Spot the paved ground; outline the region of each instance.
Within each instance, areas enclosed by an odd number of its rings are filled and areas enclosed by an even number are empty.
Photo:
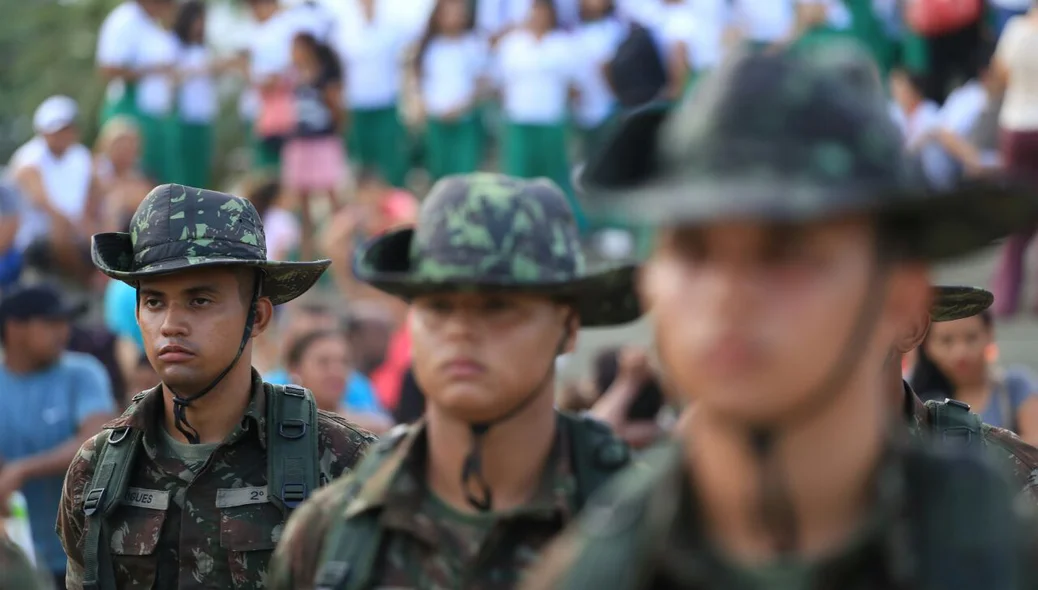
[[[1010,321],[1001,324],[997,327],[1001,361],[1005,363],[1023,363],[1038,371],[1038,319],[1025,313]],[[581,333],[577,351],[569,361],[565,371],[567,377],[587,370],[589,360],[598,348],[629,342],[647,343],[652,335],[646,323],[643,321],[621,330],[586,330]],[[997,250],[993,248],[970,258],[935,269],[934,277],[938,283],[968,285],[983,287],[988,285]],[[1033,287],[1028,290],[1028,298],[1036,291]],[[1024,302],[1032,301],[1025,296]]]

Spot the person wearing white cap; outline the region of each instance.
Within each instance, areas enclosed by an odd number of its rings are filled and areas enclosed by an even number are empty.
[[[16,151],[9,162],[9,173],[27,200],[14,246],[25,253],[26,264],[62,273],[74,279],[84,280],[92,273],[87,238],[97,229],[100,222],[100,192],[90,151],[80,143],[77,125],[78,107],[74,100],[66,96],[52,96],[41,103],[34,113],[33,122],[36,135]]]
[[[138,82],[145,76],[168,71],[169,63],[147,63],[142,59],[142,50],[159,22],[168,20],[176,4],[175,0],[126,0],[110,12],[104,21],[99,32],[96,53],[96,62],[101,77],[109,83],[105,103],[101,116],[102,124],[113,116],[124,114],[136,115],[138,106]]]

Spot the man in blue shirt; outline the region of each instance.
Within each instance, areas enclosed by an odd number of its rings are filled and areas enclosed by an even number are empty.
[[[103,365],[92,356],[66,351],[72,319],[83,308],[67,304],[54,286],[42,285],[15,287],[0,300],[0,343],[5,351],[0,373],[0,511],[6,512],[10,493],[20,489],[26,496],[37,558],[41,566],[52,573],[59,588],[64,588],[66,557],[54,530],[65,472],[83,441],[100,430],[103,424],[114,417],[115,406],[109,378]]]

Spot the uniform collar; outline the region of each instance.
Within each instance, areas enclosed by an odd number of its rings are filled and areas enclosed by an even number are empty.
[[[415,519],[414,514],[419,513],[428,492],[425,479],[427,455],[427,424],[423,418],[413,425],[388,436],[385,444],[391,445],[384,459],[369,458],[381,461],[378,467],[364,480],[355,496],[346,508],[346,517],[351,518],[369,510],[382,509],[380,520],[387,527],[400,529],[413,534],[417,537],[435,543],[434,523],[426,519]],[[499,520],[560,520],[566,523],[573,517],[577,500],[577,484],[571,456],[570,431],[563,420],[558,420],[555,442],[537,492],[528,504],[507,513],[497,513]]]
[[[928,431],[930,423],[929,411],[924,403],[909,385],[907,381],[902,380],[904,395],[902,408],[904,417],[909,428],[913,435],[920,435],[924,432]]]
[[[102,429],[111,430],[130,428],[142,431],[145,451],[152,460],[157,457],[157,429],[163,427],[162,420],[164,409],[162,384],[134,395],[130,404],[121,416],[105,424]],[[266,404],[265,385],[257,371],[252,369],[252,390],[251,399],[240,422],[231,433],[224,444],[232,444],[248,432],[254,430],[262,447],[266,449]]]

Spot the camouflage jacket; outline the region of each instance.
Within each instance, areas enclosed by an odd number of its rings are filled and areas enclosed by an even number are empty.
[[[1021,440],[1017,435],[1006,429],[982,423],[982,435],[985,449],[989,456],[1006,468],[1019,485],[1020,495],[1038,504],[1038,449]],[[905,400],[905,415],[913,432],[933,433],[934,427],[929,409],[908,385],[904,382]]]
[[[125,500],[106,521],[118,588],[179,589],[257,589],[265,586],[267,564],[283,528],[285,517],[281,510],[265,498],[267,480],[265,386],[257,373],[253,372],[253,396],[241,422],[210,457],[188,486],[183,482],[192,476],[187,466],[158,452],[163,402],[161,386],[138,395],[128,411],[81,447],[66,476],[56,529],[68,556],[67,587],[72,590],[82,589],[84,569],[83,551],[86,521],[83,509],[83,497],[97,467],[99,451],[110,429],[128,426],[142,430],[142,452],[137,453],[129,483],[130,491],[148,499],[150,506]],[[344,474],[354,467],[374,437],[333,414],[319,412],[318,444],[321,472],[330,478]]]
[[[332,524],[336,518],[355,519],[372,510],[380,510],[377,521],[382,528],[380,549],[367,582],[367,587],[440,589],[455,588],[500,590],[515,587],[522,572],[537,559],[540,550],[569,523],[580,504],[577,476],[571,450],[579,445],[572,440],[574,430],[561,426],[539,489],[528,504],[513,511],[489,516],[490,527],[474,531],[458,518],[441,518],[431,509],[425,480],[426,428],[423,421],[383,439],[353,476],[338,480],[300,507],[290,520],[271,564],[269,590],[312,590]],[[365,569],[362,564],[352,564],[355,570]],[[363,481],[353,481],[363,475]]]
[[[42,575],[32,565],[26,556],[17,545],[0,532],[0,590],[37,590],[50,587],[44,583]]]
[[[1014,503],[1005,480],[987,464],[970,455],[942,453],[910,439],[891,443],[875,475],[875,504],[853,541],[817,560],[779,560],[774,571],[769,565],[758,568],[737,566],[709,537],[680,442],[669,442],[643,457],[640,465],[627,470],[591,500],[575,524],[552,545],[521,587],[526,590],[552,590],[681,588],[685,590],[751,590],[769,587],[801,587],[816,590],[884,590],[895,588],[958,590],[1031,589],[1035,523],[1032,506]],[[780,571],[788,564],[800,577],[794,584]]]

